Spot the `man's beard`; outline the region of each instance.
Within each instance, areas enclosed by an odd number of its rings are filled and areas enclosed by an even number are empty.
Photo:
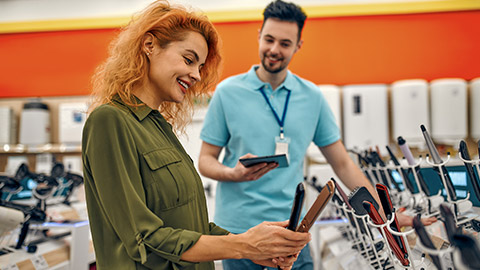
[[[280,72],[284,70],[287,67],[281,65],[277,68],[273,68],[266,64],[267,58],[267,56],[264,56],[262,63],[263,68],[270,73],[271,73],[275,74]]]

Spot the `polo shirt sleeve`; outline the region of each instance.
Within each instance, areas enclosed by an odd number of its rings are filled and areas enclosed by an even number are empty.
[[[328,103],[319,89],[319,107],[318,105],[319,111],[319,116],[315,132],[313,141],[316,145],[320,147],[327,146],[337,141],[341,138],[339,129],[336,123],[334,115]]]
[[[226,145],[230,137],[230,135],[227,124],[225,112],[223,107],[221,89],[218,86],[209,104],[207,113],[205,117],[203,126],[200,135],[200,139],[207,143],[222,147]]]
[[[89,214],[92,219],[103,221],[98,223],[91,222],[92,232],[106,232],[96,234],[104,244],[120,240],[130,259],[139,262],[148,267],[153,267],[160,257],[173,263],[176,269],[185,267],[194,264],[180,259],[181,255],[196,243],[200,237],[202,233],[168,227],[164,227],[164,222],[147,207],[143,182],[139,170],[139,158],[136,148],[136,143],[121,111],[113,108],[104,107],[99,111],[93,112],[88,119],[84,129],[82,148],[83,152],[85,179],[91,192],[87,198],[87,205],[89,209]],[[106,245],[103,249],[110,249]],[[116,250],[109,250],[110,254]]]

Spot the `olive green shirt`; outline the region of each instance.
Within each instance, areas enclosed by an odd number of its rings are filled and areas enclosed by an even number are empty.
[[[209,235],[223,235],[229,233],[208,220],[206,201],[202,183],[191,159],[185,151],[173,132],[171,127],[157,110],[153,110],[147,106],[131,107],[123,103],[119,98],[115,98],[113,103],[100,106],[93,111],[87,120],[83,132],[82,151],[87,207],[98,269],[214,269],[213,262],[193,263],[181,260],[181,255],[196,243],[202,234]]]

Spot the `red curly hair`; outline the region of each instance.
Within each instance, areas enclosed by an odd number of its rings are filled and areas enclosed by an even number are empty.
[[[192,11],[188,11],[185,7],[170,4],[166,1],[161,0],[154,2],[132,19],[121,31],[117,37],[110,45],[109,56],[105,62],[98,67],[92,79],[93,83],[93,100],[90,111],[102,104],[110,103],[113,97],[118,94],[124,103],[133,106],[138,106],[132,92],[135,86],[141,85],[147,78],[149,67],[149,61],[142,48],[142,41],[146,33],[150,32],[156,37],[160,47],[165,47],[171,42],[183,40],[187,32],[192,31],[199,33],[205,38],[208,48],[208,53],[206,61],[200,72],[201,80],[189,89],[182,103],[164,102],[160,105],[159,111],[177,132],[183,132],[186,125],[191,119],[194,99],[206,95],[212,91],[219,78],[219,68],[221,61],[218,33],[206,16]]]

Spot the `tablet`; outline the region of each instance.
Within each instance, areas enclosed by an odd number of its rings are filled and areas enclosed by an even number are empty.
[[[286,154],[279,154],[281,155],[262,156],[250,158],[245,158],[238,160],[246,167],[250,167],[257,164],[262,163],[278,163],[280,168],[283,167],[288,167],[289,163]]]

